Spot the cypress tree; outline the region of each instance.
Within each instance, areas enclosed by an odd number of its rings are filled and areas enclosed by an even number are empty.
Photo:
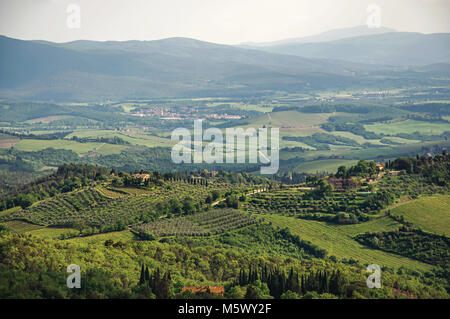
[[[304,275],[302,273],[301,280],[301,288],[302,294],[306,294],[307,290],[306,287],[306,283]]]
[[[294,273],[294,271],[292,267],[287,281],[285,291],[289,290],[297,293],[300,292],[299,287],[298,277],[298,273]]]
[[[146,266],[145,272],[145,276],[144,280],[148,282],[150,281],[150,276],[148,266]]]
[[[169,280],[169,276],[167,272],[162,276],[164,277],[160,278],[157,278],[157,293],[155,293],[158,299],[168,299],[169,297],[170,284]]]
[[[145,273],[144,264],[142,264],[141,268],[141,272],[140,276],[139,285],[142,285],[145,281]]]
[[[328,271],[324,270],[323,279],[323,291],[325,292],[329,292],[329,288],[328,277],[327,272]]]

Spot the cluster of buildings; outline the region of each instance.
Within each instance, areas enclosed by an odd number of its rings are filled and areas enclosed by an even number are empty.
[[[161,119],[170,120],[176,120],[198,118],[223,119],[240,119],[243,117],[239,115],[233,115],[225,113],[220,114],[214,113],[199,113],[197,108],[184,107],[175,109],[168,107],[160,106],[156,106],[151,108],[140,108],[133,111],[132,110],[130,114],[134,116],[145,117],[156,117]]]

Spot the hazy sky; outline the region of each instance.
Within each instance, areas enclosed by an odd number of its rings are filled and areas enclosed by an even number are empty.
[[[181,37],[189,37],[218,43],[233,44],[250,41],[255,42],[263,42],[311,35],[332,29],[366,24],[368,14],[366,10],[369,4],[377,4],[381,9],[381,25],[403,31],[411,31],[427,33],[450,32],[450,0],[0,0],[0,34],[21,39],[40,39],[58,42],[64,42],[78,39],[101,40],[150,40],[176,36]],[[67,11],[69,4],[76,4],[80,9],[80,28],[69,28],[67,22],[69,15]],[[75,27],[73,14],[69,19]]]

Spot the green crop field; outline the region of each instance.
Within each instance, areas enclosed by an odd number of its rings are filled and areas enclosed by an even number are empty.
[[[323,222],[298,219],[276,215],[264,215],[264,218],[275,226],[285,227],[289,228],[292,233],[300,236],[303,240],[307,240],[323,249],[327,250],[329,255],[333,255],[340,259],[344,258],[348,259],[352,258],[359,261],[364,264],[375,264],[395,268],[403,267],[420,270],[430,270],[432,266],[418,261],[394,254],[372,249],[365,246],[352,239],[360,230],[363,234],[366,230],[373,232],[396,229],[396,225],[387,219],[375,220],[364,224],[366,225],[344,226],[329,225]]]
[[[13,221],[9,221],[2,223],[11,229],[16,232],[23,233],[39,230],[43,228],[42,226],[37,225],[22,221],[16,220],[11,220]]]
[[[15,139],[17,138],[15,137],[14,136],[2,133],[0,133],[0,141],[2,140],[6,140]]]
[[[367,232],[373,232],[388,231],[396,229],[401,226],[397,222],[393,220],[388,217],[380,217],[382,218],[377,218],[370,221],[357,224],[345,225],[328,225],[338,231],[343,232],[347,235],[352,237]]]
[[[366,139],[362,136],[354,134],[350,132],[340,131],[335,131],[333,132],[329,132],[329,134],[331,134],[335,136],[339,136],[352,139],[353,140],[360,144],[369,143],[376,145],[385,145],[382,143],[377,139]]]
[[[435,141],[388,146],[384,147],[374,148],[345,150],[331,151],[328,150],[320,151],[292,152],[282,152],[280,155],[280,159],[286,160],[291,158],[300,157],[306,160],[316,160],[317,157],[321,156],[325,157],[330,156],[341,156],[345,159],[366,159],[364,160],[375,159],[381,157],[385,159],[393,158],[401,156],[414,156],[419,153],[420,153],[423,147],[431,147],[437,144],[443,147],[450,147],[450,141],[441,140],[443,141]]]
[[[138,238],[131,231],[127,230],[112,232],[97,234],[89,236],[80,237],[76,237],[68,239],[66,240],[68,241],[82,243],[99,244],[103,244],[106,240],[123,241],[137,240]]]
[[[105,138],[118,137],[131,144],[132,145],[141,145],[149,147],[165,146],[169,146],[173,143],[168,139],[163,138],[149,135],[141,134],[132,131],[126,132],[121,132],[110,130],[80,130],[72,133],[66,136],[66,139],[69,139],[75,136],[82,138],[99,138],[103,137]]]
[[[338,113],[318,113],[312,114],[302,113],[295,111],[284,111],[280,112],[267,113],[258,117],[251,119],[249,124],[245,125],[245,127],[253,127],[258,128],[263,126],[280,128],[280,131],[287,132],[293,132],[297,135],[308,135],[314,133],[324,131],[318,126],[321,124],[326,122],[330,116],[336,115]]]
[[[395,137],[394,136],[390,137],[386,137],[385,139],[392,142],[402,144],[409,144],[418,143],[421,141],[417,140],[407,139],[399,137]]]
[[[440,134],[446,131],[450,131],[450,124],[446,123],[432,122],[410,120],[398,122],[392,123],[380,123],[368,125],[365,125],[366,130],[371,132],[389,134],[408,133],[412,133],[417,131],[421,133],[428,134]]]
[[[404,216],[405,220],[411,222],[416,226],[422,228],[422,230],[438,234],[445,234],[446,236],[450,236],[450,196],[446,195],[438,195],[419,199],[412,202],[409,202],[392,209],[392,214]]]
[[[13,220],[1,223],[0,224],[7,226],[10,229],[15,232],[23,234],[31,234],[35,236],[43,237],[49,239],[58,239],[60,235],[65,233],[72,232],[76,232],[74,229],[68,228],[44,227],[23,221],[17,220]]]
[[[25,232],[25,233],[34,235],[35,236],[43,237],[49,239],[57,239],[63,234],[71,233],[75,233],[79,232],[77,231],[72,228],[67,228],[63,227],[59,228],[53,227],[45,227],[28,231]]]
[[[354,134],[350,132],[334,131],[336,132],[331,132],[329,133],[336,136],[340,136],[352,139],[359,143],[360,144],[369,143],[374,145],[378,145],[384,146],[388,145],[382,142],[378,139],[366,139],[363,137],[359,135]],[[418,143],[421,141],[417,140],[407,139],[393,136],[391,137],[387,137],[384,139],[400,144],[409,144]]]
[[[339,166],[352,166],[358,162],[355,160],[330,159],[328,160],[318,160],[307,162],[301,163],[296,166],[295,171],[298,172],[310,173],[325,172],[335,172]]]
[[[226,104],[232,107],[232,108],[236,108],[249,111],[256,111],[265,113],[270,112],[272,112],[274,106],[273,104],[269,105],[254,104],[250,104],[239,102],[212,102],[214,103],[209,103],[205,105],[208,107],[215,107]]]
[[[124,149],[128,146],[120,145],[114,145],[102,143],[80,143],[75,141],[65,140],[44,140],[24,139],[14,145],[15,149],[23,151],[37,151],[49,148],[71,150],[80,155],[84,155],[90,152],[95,152],[103,155],[116,154],[120,153]]]
[[[313,150],[315,150],[315,148],[311,146],[301,142],[297,141],[293,141],[280,139],[280,148],[286,148],[300,147],[304,149]],[[286,136],[284,133],[282,136]],[[281,136],[280,137],[281,139]]]
[[[32,119],[25,121],[25,123],[35,124],[36,123],[43,124],[47,124],[53,121],[66,119],[75,118],[74,116],[70,116],[64,115],[62,116],[51,116],[43,117]]]

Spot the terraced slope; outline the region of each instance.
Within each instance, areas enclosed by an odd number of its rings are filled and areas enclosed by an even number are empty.
[[[129,187],[107,187],[101,186],[84,188],[73,192],[61,194],[39,202],[25,209],[10,210],[0,214],[0,222],[15,220],[20,220],[43,226],[73,227],[81,229],[88,227],[96,228],[101,232],[125,229],[129,225],[156,219],[158,216],[166,214],[157,208],[157,203],[166,203],[170,200],[182,201],[188,196],[194,199],[194,203],[205,203],[205,198],[214,191],[218,191],[222,195],[230,191],[247,192],[248,185],[241,184],[231,184],[223,182],[212,182],[207,185],[195,185],[180,181],[174,181],[148,189],[141,189]]]
[[[171,236],[175,235],[196,236],[203,236],[216,234],[253,224],[257,222],[256,216],[247,213],[243,213],[233,209],[218,209],[189,216],[157,221],[136,226],[135,229],[137,232],[150,233],[157,236]]]

